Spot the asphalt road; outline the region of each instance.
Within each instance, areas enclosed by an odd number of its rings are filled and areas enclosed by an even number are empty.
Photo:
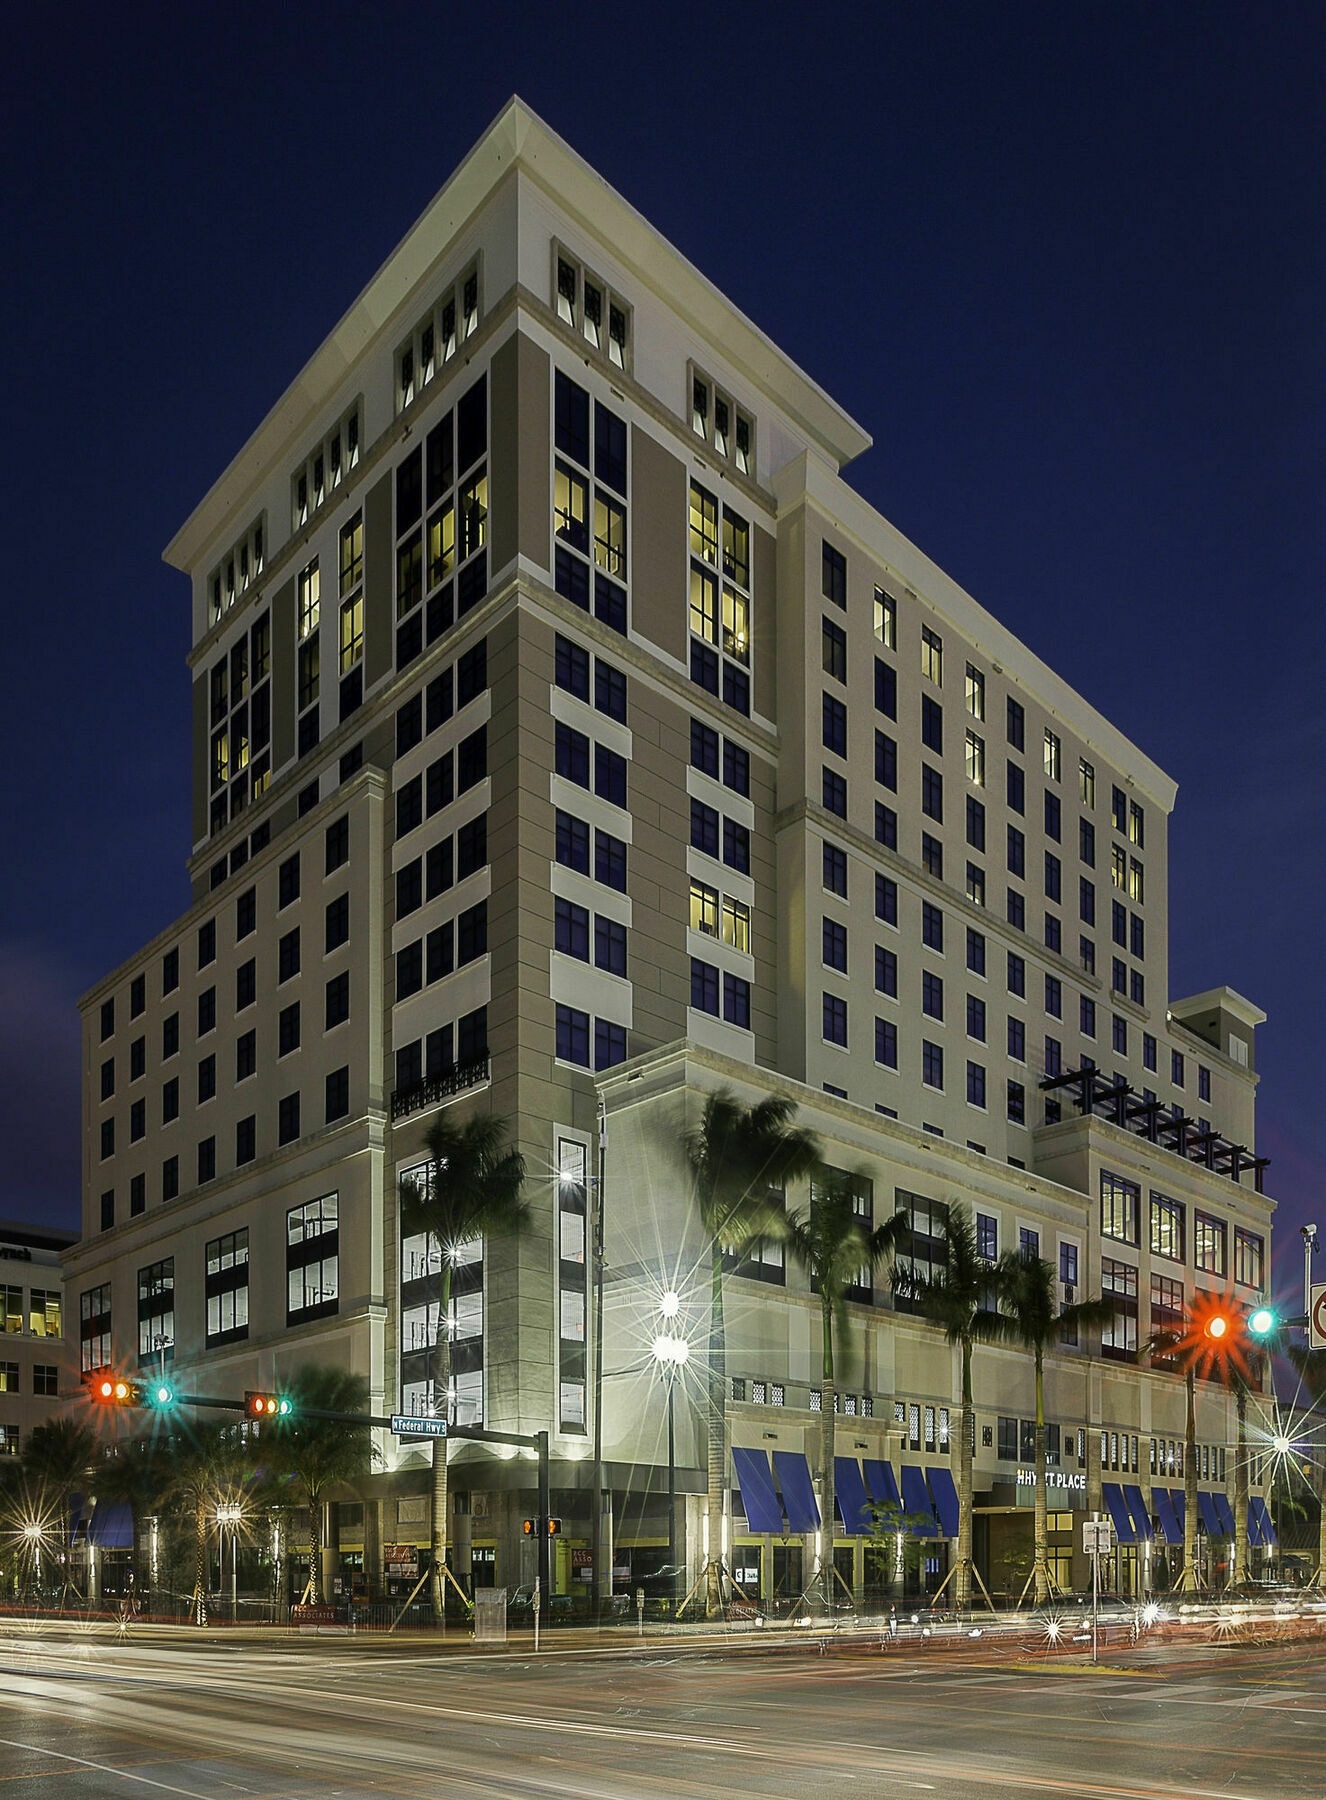
[[[1316,1646],[1155,1651],[1097,1671],[1062,1660],[982,1661],[929,1651],[819,1656],[802,1649],[734,1655],[691,1645],[598,1653],[581,1648],[489,1653],[339,1642],[196,1644],[188,1636],[96,1630],[60,1640],[40,1631],[0,1636],[0,1800],[145,1800],[174,1795],[196,1800],[321,1800],[325,1796],[500,1796],[504,1800],[794,1797],[934,1795],[962,1800],[1048,1795],[1114,1800],[1266,1800],[1326,1794],[1326,1656]]]

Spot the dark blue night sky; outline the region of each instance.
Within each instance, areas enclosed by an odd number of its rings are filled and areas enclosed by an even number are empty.
[[[1276,1278],[1291,1293],[1301,1268],[1297,1222],[1326,1212],[1321,1186],[1326,641],[1322,630],[1326,271],[1326,16],[1319,5],[1015,4],[1004,6],[304,7],[30,9],[8,28],[3,124],[5,416],[4,488],[15,555],[8,579],[7,821],[0,928],[0,1214],[78,1222],[78,995],[188,904],[188,600],[160,549],[513,91],[530,104],[875,436],[850,477],[861,492],[1179,781],[1171,844],[1172,993],[1228,983],[1265,1008],[1259,1140],[1280,1202]]]

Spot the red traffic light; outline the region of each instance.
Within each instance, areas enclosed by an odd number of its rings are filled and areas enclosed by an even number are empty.
[[[272,1392],[247,1391],[245,1395],[245,1410],[247,1415],[253,1418],[287,1418],[293,1413],[293,1404],[288,1397]]]
[[[562,1522],[560,1518],[554,1517],[549,1517],[546,1521],[546,1529],[548,1537],[552,1537],[560,1534],[562,1529]]]
[[[1225,1338],[1230,1330],[1230,1319],[1222,1312],[1213,1312],[1206,1320],[1203,1327],[1204,1335],[1208,1338],[1217,1342]]]
[[[123,1406],[137,1406],[142,1404],[142,1390],[140,1384],[112,1374],[104,1374],[87,1379],[90,1397],[99,1404]]]

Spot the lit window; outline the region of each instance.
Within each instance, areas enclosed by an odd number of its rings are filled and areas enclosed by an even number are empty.
[[[750,911],[746,905],[733,899],[725,897],[722,904],[722,936],[724,942],[741,951],[750,952]]]
[[[318,562],[316,558],[300,572],[298,580],[298,635],[301,642],[309,638],[318,627],[320,610],[320,578]]]
[[[938,686],[942,686],[942,674],[943,652],[942,637],[924,625],[921,630],[921,670],[924,677],[932,681]]]
[[[340,672],[344,676],[361,661],[363,646],[363,611],[362,594],[343,603],[340,610]]]
[[[985,719],[985,679],[983,673],[969,663],[966,666],[966,705],[968,713],[980,722]]]
[[[966,770],[967,778],[973,785],[984,787],[986,778],[985,771],[985,743],[983,738],[972,729],[966,731]]]
[[[1079,760],[1079,791],[1081,804],[1094,808],[1096,783],[1094,766],[1084,758]]]
[[[717,890],[693,879],[690,885],[690,922],[691,928],[711,936],[718,936],[718,919],[719,897]]]
[[[874,634],[876,639],[890,649],[896,648],[896,601],[877,586],[874,593]]]
[[[1057,782],[1060,778],[1061,760],[1061,747],[1059,737],[1047,728],[1044,734],[1044,770],[1046,778]]]

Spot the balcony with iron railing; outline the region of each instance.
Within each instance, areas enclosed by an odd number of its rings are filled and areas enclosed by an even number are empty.
[[[490,1060],[487,1052],[426,1076],[420,1080],[394,1090],[391,1097],[391,1116],[393,1123],[487,1082],[490,1074]]]

